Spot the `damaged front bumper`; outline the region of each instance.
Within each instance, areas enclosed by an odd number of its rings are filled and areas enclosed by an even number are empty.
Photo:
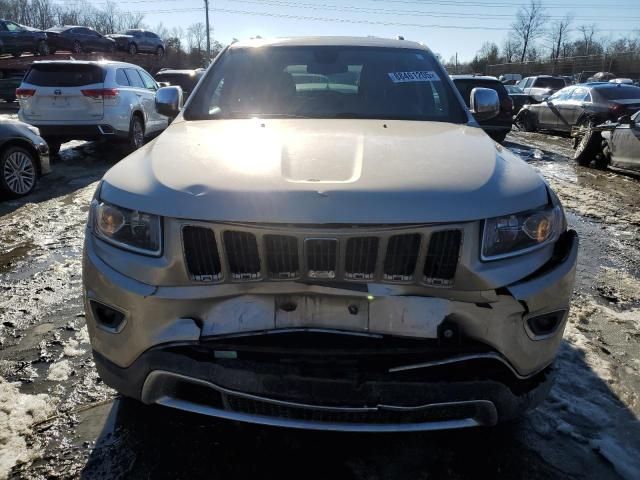
[[[558,242],[553,256],[543,267],[522,280],[490,292],[469,293],[454,300],[446,289],[440,298],[371,285],[363,291],[295,282],[255,283],[241,293],[226,284],[210,288],[150,286],[120,274],[103,262],[96,252],[96,240],[88,235],[84,257],[84,276],[87,319],[97,367],[102,378],[121,393],[140,400],[225,418],[281,426],[362,431],[398,431],[440,429],[492,424],[513,417],[539,403],[550,389],[554,372],[552,364],[561,341],[573,286],[578,245],[577,235],[570,230]]]

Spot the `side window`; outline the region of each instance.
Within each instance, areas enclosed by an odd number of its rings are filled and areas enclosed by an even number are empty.
[[[579,87],[574,90],[571,96],[571,100],[574,101],[583,101],[588,100],[589,96],[589,93],[587,89]]]
[[[533,87],[534,81],[535,83],[535,78],[533,77],[529,77],[527,80],[526,84],[526,88]]]
[[[0,31],[6,31],[8,30],[6,26],[5,22],[0,22]]]
[[[129,80],[128,79],[123,69],[117,69],[116,72],[116,83],[121,86],[130,86]]]
[[[138,70],[138,72],[142,78],[145,88],[152,90],[157,90],[157,85],[155,81],[146,71],[142,70]]]
[[[131,86],[133,87],[140,88],[145,88],[145,86],[137,70],[133,68],[128,68],[124,70]]]
[[[18,25],[12,22],[6,22],[6,26],[9,32],[17,32],[22,30]]]
[[[150,38],[155,38],[155,35],[153,33],[149,32],[145,32],[144,35],[145,37]]]

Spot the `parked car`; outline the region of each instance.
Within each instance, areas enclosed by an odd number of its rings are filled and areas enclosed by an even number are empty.
[[[77,26],[64,26],[60,27],[54,27],[47,30],[50,53],[54,53],[60,50],[68,51],[79,54],[81,53],[102,52],[114,52],[116,49],[116,42],[111,38],[106,37],[93,29],[87,27]]]
[[[26,52],[30,52],[36,55],[48,55],[47,35],[42,31],[25,27],[15,22],[7,20],[0,19],[0,53],[5,54],[10,54],[15,57],[19,57]]]
[[[155,97],[158,86],[154,79],[143,69],[133,64],[110,61],[49,61],[33,62],[16,94],[20,103],[19,118],[23,121],[38,127],[53,153],[57,153],[62,143],[73,139],[92,140],[101,139],[117,141],[128,141],[132,148],[138,148],[143,145],[146,138],[163,130],[168,124],[168,118],[159,114],[155,110]]]
[[[0,120],[0,196],[15,198],[27,195],[33,191],[40,176],[50,173],[49,152],[47,144],[39,135],[38,130],[34,127],[15,120]]]
[[[506,73],[507,74],[500,75],[498,78],[503,84],[508,85],[512,85],[518,82],[522,79],[522,75],[520,74]]]
[[[603,154],[607,165],[636,173],[640,172],[640,110],[632,116],[622,116],[620,120],[613,128],[605,130],[601,134],[603,138]]]
[[[184,97],[186,100],[204,74],[204,69],[191,69],[175,70],[177,69],[162,68],[155,76],[156,81],[160,83],[166,83],[170,85],[176,85],[181,87],[183,92]]]
[[[140,53],[152,53],[163,57],[165,50],[164,42],[158,35],[150,31],[138,29],[131,29],[121,33],[108,35],[115,40],[118,49],[125,51],[133,55]]]
[[[506,90],[513,103],[513,111],[516,115],[524,105],[532,103],[531,97],[525,93],[521,88],[515,85],[505,85]]]
[[[0,72],[0,99],[4,100],[5,102],[12,103],[16,101],[15,91],[20,85],[24,76],[24,70],[1,69]]]
[[[551,95],[567,85],[564,78],[560,77],[555,77],[547,75],[541,75],[539,76],[527,77],[518,82],[517,86],[519,87],[536,102],[542,102]]]
[[[491,89],[497,92],[500,103],[500,110],[498,115],[487,119],[477,119],[483,130],[497,142],[503,142],[506,136],[511,130],[513,115],[513,103],[505,87],[497,78],[488,76],[464,75],[452,75],[451,77],[454,83],[468,108],[473,88],[486,88]]]
[[[516,118],[516,122],[528,131],[543,130],[570,133],[574,126],[585,125],[589,124],[594,125],[610,120],[615,120],[622,115],[635,113],[640,107],[640,88],[626,85],[597,82],[567,87],[557,92],[542,103],[526,105]]]
[[[496,424],[540,403],[551,387],[573,288],[578,238],[568,227],[558,198],[535,170],[482,132],[431,50],[415,42],[375,38],[316,37],[234,42],[218,56],[182,111],[179,87],[169,86],[157,91],[156,105],[160,114],[178,117],[160,137],[112,167],[100,182],[91,205],[83,252],[83,283],[86,317],[95,363],[104,382],[124,395],[143,402],[247,422],[303,428],[359,431],[428,430]],[[498,115],[501,103],[495,90],[475,87],[470,105],[478,118]],[[310,75],[323,75],[330,81],[298,84],[291,72],[303,69]]]

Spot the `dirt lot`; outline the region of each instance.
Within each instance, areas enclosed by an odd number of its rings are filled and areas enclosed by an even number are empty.
[[[569,222],[582,237],[578,276],[570,320],[558,361],[560,376],[548,401],[521,421],[497,428],[423,434],[344,434],[292,431],[222,422],[163,409],[144,407],[121,399],[101,383],[93,367],[81,300],[80,258],[84,221],[97,179],[124,154],[119,150],[97,144],[76,142],[65,145],[51,175],[43,179],[36,192],[25,200],[0,202],[0,477],[19,478],[307,478],[399,479],[538,478],[640,479],[640,179],[619,174],[576,167],[566,156],[572,154],[568,139],[516,132],[508,137],[506,146],[536,167],[558,192],[568,211]]]

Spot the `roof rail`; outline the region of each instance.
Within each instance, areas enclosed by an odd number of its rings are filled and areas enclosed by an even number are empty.
[[[397,38],[397,40],[405,40],[404,36],[403,35],[399,35],[395,38]]]

